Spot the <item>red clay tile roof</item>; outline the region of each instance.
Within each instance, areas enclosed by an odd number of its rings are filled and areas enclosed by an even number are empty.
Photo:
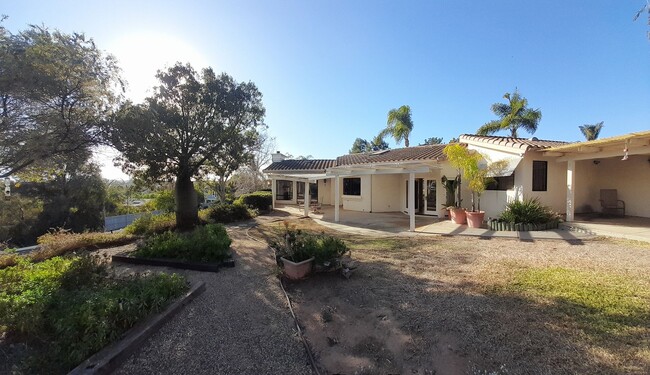
[[[290,171],[311,172],[315,172],[324,173],[326,169],[336,165],[336,160],[326,159],[307,159],[303,160],[286,160],[279,162],[275,162],[264,169],[264,172]]]
[[[337,166],[378,163],[397,162],[425,160],[446,160],[442,151],[446,145],[442,144],[440,145],[429,145],[370,152],[345,155],[337,158]]]
[[[570,142],[546,140],[539,140],[533,137],[529,139],[523,138],[504,137],[498,136],[485,136],[469,134],[461,134],[458,140],[462,143],[469,141],[479,142],[504,146],[526,150],[531,149],[542,149],[564,145]]]

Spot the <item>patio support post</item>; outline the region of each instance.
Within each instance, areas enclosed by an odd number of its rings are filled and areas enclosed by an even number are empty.
[[[408,212],[410,221],[410,225],[409,230],[414,233],[415,229],[415,173],[409,173],[408,192]]]
[[[340,198],[340,194],[339,190],[340,180],[339,176],[336,176],[334,180],[334,193],[335,197],[334,202],[335,200],[334,209],[335,212],[334,219],[335,222],[339,222],[339,210]]]
[[[272,199],[272,208],[275,209],[276,207],[276,181],[273,177],[271,181]]]
[[[569,222],[574,220],[575,202],[575,160],[569,160],[567,163],[567,193],[566,216],[566,221]]]
[[[311,198],[310,196],[309,185],[310,185],[309,181],[305,181],[304,198],[304,216],[308,217],[309,215],[309,206]]]

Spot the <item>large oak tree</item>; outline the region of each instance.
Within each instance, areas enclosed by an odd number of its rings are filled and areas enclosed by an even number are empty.
[[[155,88],[152,96],[147,98],[143,104],[135,105],[128,103],[118,112],[113,128],[113,144],[123,155],[123,169],[136,176],[152,179],[175,178],[175,186],[177,209],[176,213],[177,227],[184,229],[193,227],[198,221],[196,198],[192,179],[224,168],[228,169],[245,162],[249,156],[246,150],[257,141],[258,126],[262,126],[265,110],[262,104],[262,95],[253,83],[239,83],[225,73],[217,76],[210,67],[198,74],[190,65],[177,64],[165,70],[158,71],[157,75],[160,85]]]
[[[122,83],[119,76],[119,70],[113,58],[101,52],[91,39],[87,39],[83,34],[68,34],[33,25],[21,32],[13,33],[0,25],[0,178],[12,175],[36,164],[46,163],[51,159],[86,153],[90,147],[102,143],[105,139],[104,125],[121,98]]]

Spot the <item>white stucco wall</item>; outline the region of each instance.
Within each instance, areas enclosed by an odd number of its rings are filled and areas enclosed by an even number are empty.
[[[519,189],[509,196],[509,198],[538,198],[541,203],[560,213],[566,213],[567,169],[567,162],[557,162],[557,157],[546,157],[540,152],[528,152],[515,171],[515,189]],[[533,169],[533,160],[543,161],[547,161],[547,191],[532,191]]]
[[[362,176],[351,176],[350,178],[361,178],[361,196],[349,196],[343,194],[343,179],[345,178],[340,178],[341,182],[340,193],[341,191],[342,196],[341,200],[343,205],[343,209],[356,211],[367,212],[371,211],[371,175],[366,175]]]
[[[334,179],[327,179],[323,180],[318,180],[318,202],[322,204],[329,205],[333,204],[333,183]]]
[[[393,212],[400,211],[401,207],[400,200],[400,183],[401,179],[399,174],[388,174],[384,175],[375,175],[371,177],[372,187],[372,201],[371,208],[372,212]]]

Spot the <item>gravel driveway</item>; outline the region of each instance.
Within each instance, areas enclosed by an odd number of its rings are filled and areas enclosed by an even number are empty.
[[[283,294],[274,273],[275,264],[266,246],[248,238],[243,227],[230,227],[228,231],[233,241],[234,256],[236,267],[215,273],[188,271],[181,271],[191,282],[202,281],[206,282],[206,291],[187,306],[155,334],[117,370],[117,374],[293,374],[312,374],[304,348],[296,331]]]

